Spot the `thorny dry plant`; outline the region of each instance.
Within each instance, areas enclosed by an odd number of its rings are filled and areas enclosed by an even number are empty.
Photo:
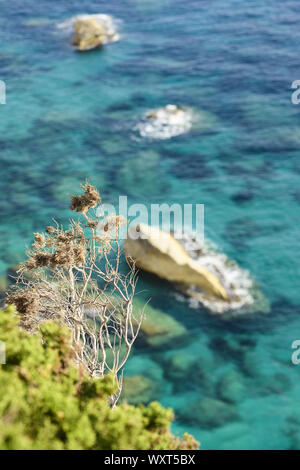
[[[140,329],[143,318],[142,314],[135,318],[133,314],[133,299],[137,278],[133,264],[128,265],[128,274],[120,274],[121,248],[118,240],[120,225],[128,223],[119,216],[97,216],[95,208],[100,205],[101,199],[97,189],[87,182],[82,187],[84,191],[82,195],[72,197],[70,209],[82,214],[84,222],[72,220],[69,229],[65,230],[56,223],[45,228],[45,233],[35,233],[33,246],[27,253],[28,259],[19,269],[16,284],[7,295],[6,302],[15,305],[21,317],[21,326],[32,331],[45,319],[55,319],[60,321],[70,329],[76,362],[88,370],[91,376],[100,377],[108,373],[113,373],[118,385],[118,392],[111,398],[113,407],[117,402],[122,391],[123,369]]]

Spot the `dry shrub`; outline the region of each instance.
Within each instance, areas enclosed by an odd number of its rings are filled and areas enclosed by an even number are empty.
[[[122,389],[123,369],[139,331],[142,320],[142,315],[135,319],[132,310],[132,304],[136,282],[136,274],[133,266],[129,267],[127,274],[122,274],[119,269],[121,253],[119,242],[119,229],[124,222],[120,216],[114,217],[97,216],[95,209],[101,202],[99,192],[87,182],[83,187],[83,194],[72,196],[70,209],[82,214],[83,220],[71,220],[69,229],[65,230],[57,224],[47,226],[44,233],[35,233],[32,247],[28,252],[28,259],[20,268],[15,286],[8,294],[6,302],[15,304],[22,318],[22,326],[28,329],[35,329],[46,319],[58,319],[71,330],[73,348],[77,363],[84,367],[93,376],[100,377],[112,371],[118,384],[118,393],[111,398],[114,405],[117,401]]]

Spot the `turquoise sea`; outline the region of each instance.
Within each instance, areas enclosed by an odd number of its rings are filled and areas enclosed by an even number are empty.
[[[0,0],[0,77],[7,85],[7,105],[0,105],[0,185],[1,189],[0,266],[2,289],[14,265],[24,259],[24,248],[30,243],[32,231],[41,231],[53,218],[67,224],[70,215],[65,195],[78,192],[78,185],[87,178],[99,188],[105,202],[117,204],[119,195],[127,195],[130,203],[205,203],[205,235],[225,253],[251,272],[272,304],[269,315],[225,321],[211,315],[204,309],[191,309],[186,302],[178,302],[173,289],[150,276],[142,276],[139,285],[143,299],[151,298],[151,305],[174,317],[188,329],[188,339],[156,348],[138,344],[128,364],[127,374],[146,374],[153,382],[152,398],[174,408],[177,417],[172,429],[177,433],[190,431],[201,441],[203,449],[300,449],[300,367],[291,363],[291,343],[300,337],[300,158],[300,107],[291,103],[291,83],[299,78],[300,10],[297,0],[185,0],[115,0],[111,3],[100,0],[38,0]],[[133,127],[146,111],[170,103],[192,106],[213,116],[214,126],[205,132],[196,129],[168,140],[152,141],[134,138]],[[69,35],[56,25],[79,13],[107,13],[119,21],[120,41],[84,54],[73,51]],[[238,399],[229,405],[222,393],[225,387]],[[171,371],[170,365],[177,362],[188,366]]]

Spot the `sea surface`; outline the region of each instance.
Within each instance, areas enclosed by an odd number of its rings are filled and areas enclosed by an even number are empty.
[[[142,276],[139,285],[142,299],[151,298],[151,306],[172,316],[187,328],[189,339],[154,348],[140,344],[134,350],[125,373],[147,375],[154,383],[151,398],[175,409],[176,418],[172,430],[178,434],[188,431],[201,441],[202,449],[300,449],[300,367],[291,363],[291,343],[300,337],[300,240],[300,107],[291,103],[291,83],[299,78],[300,10],[297,0],[184,0],[115,0],[111,2],[100,0],[13,0],[9,2],[0,0],[0,77],[7,85],[7,105],[0,105],[0,192],[1,196],[0,259],[1,285],[4,290],[7,275],[24,257],[25,246],[30,243],[33,231],[41,231],[53,219],[66,224],[71,215],[66,196],[77,193],[79,185],[87,178],[98,187],[105,202],[117,205],[119,195],[126,195],[130,203],[205,204],[205,236],[252,274],[271,303],[270,314],[225,321],[200,308],[190,308],[187,302],[179,302],[174,289],[150,276]],[[197,129],[167,140],[137,139],[133,129],[147,110],[168,104],[187,105],[213,116],[213,125],[204,132]],[[72,49],[69,34],[56,25],[79,13],[104,13],[116,18],[121,40],[99,50],[79,54]],[[176,368],[170,374],[170,363],[196,363],[198,367]]]

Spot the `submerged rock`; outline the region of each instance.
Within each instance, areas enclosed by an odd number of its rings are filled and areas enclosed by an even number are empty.
[[[188,132],[192,127],[194,116],[193,111],[189,108],[169,104],[167,106],[149,111],[144,116],[142,120],[134,129],[143,137],[158,139],[167,139]]]
[[[213,383],[211,379],[211,372],[214,368],[213,362],[210,357],[195,356],[195,354],[181,350],[171,355],[163,362],[164,374],[168,381],[172,382],[174,393],[185,393],[188,389],[200,390],[209,395],[213,393]]]
[[[146,271],[153,273],[162,278],[172,282],[180,283],[188,290],[191,285],[201,289],[204,293],[209,295],[213,298],[220,299],[224,302],[228,302],[228,295],[217,276],[195,261],[191,257],[185,249],[173,236],[154,227],[147,226],[146,224],[140,224],[136,227],[129,227],[128,236],[124,246],[126,257],[135,261],[137,266]],[[137,232],[140,237],[136,239]]]
[[[114,42],[119,40],[119,35],[116,29],[115,22],[111,16],[104,14],[96,14],[94,15],[80,15],[73,17],[66,21],[57,25],[58,28],[69,32],[73,30],[75,33],[73,37],[73,45],[77,50],[82,51],[90,50],[101,46],[110,42]]]
[[[130,404],[135,405],[142,403],[146,404],[158,398],[158,392],[159,392],[157,383],[148,377],[141,375],[133,375],[135,376],[125,377],[123,383],[123,388],[121,396],[122,400],[126,401]]]
[[[195,362],[195,357],[191,354],[187,354],[183,352],[177,352],[174,354],[165,361],[165,374],[168,379],[175,382],[184,382],[184,386],[186,386],[186,379],[191,376],[191,370]]]
[[[262,371],[261,367],[262,363],[261,360],[261,356],[255,350],[253,351],[248,351],[241,355],[239,360],[238,365],[242,373],[247,377],[253,378],[257,380],[262,377]],[[263,375],[263,380],[265,380],[264,377]]]
[[[210,349],[224,359],[232,359],[240,363],[241,358],[245,356],[248,352],[252,352],[255,348],[256,344],[256,340],[254,338],[242,335],[243,336],[232,335],[226,336],[216,336],[211,339],[209,343]]]
[[[141,137],[146,138],[161,140],[169,139],[176,136],[186,133],[193,129],[197,132],[204,133],[210,133],[215,131],[217,120],[211,113],[200,110],[194,110],[193,108],[186,106],[180,106],[172,104],[169,104],[164,107],[157,108],[146,112],[139,123],[133,129],[138,132]]]
[[[218,427],[230,422],[235,421],[240,419],[238,412],[235,406],[213,398],[205,397],[193,402],[189,403],[180,410],[179,414],[182,419],[190,423],[190,424],[199,426],[203,428],[213,428]]]
[[[154,381],[160,384],[160,386],[164,386],[163,379],[163,370],[160,365],[156,360],[150,359],[148,355],[148,351],[143,354],[141,353],[136,355],[134,350],[126,364],[125,370],[126,376],[130,377],[134,375],[145,375]]]
[[[133,310],[137,317],[143,310],[144,316],[139,337],[139,340],[143,340],[149,345],[158,347],[164,344],[173,342],[185,336],[187,332],[185,327],[169,315],[157,309],[152,308],[151,306],[138,299],[134,299]]]
[[[225,401],[231,403],[238,403],[243,399],[245,390],[240,374],[236,370],[231,370],[224,375],[217,383],[217,393],[220,398]]]
[[[298,409],[294,407],[293,412],[293,414],[289,415],[286,419],[284,430],[285,435],[289,438],[290,442],[290,450],[300,450],[300,414]]]
[[[118,170],[116,180],[118,187],[127,193],[139,197],[142,195],[148,197],[155,197],[163,191],[165,194],[168,189],[168,182],[162,172],[160,165],[160,157],[158,153],[150,149],[139,152],[136,157],[124,161]]]
[[[133,298],[133,315],[135,319],[135,326],[143,313],[144,316],[136,343],[145,343],[154,347],[161,347],[159,346],[169,343],[172,347],[172,343],[178,345],[178,341],[185,338],[187,331],[185,327],[171,316],[160,310],[154,308],[144,301],[138,298]],[[108,311],[112,311],[117,312],[122,299],[110,294],[109,298],[111,303],[111,304],[107,306]],[[83,309],[83,313],[93,320],[98,318],[98,311],[94,309],[93,305],[86,304]],[[121,358],[123,355],[123,347],[126,352],[126,347],[123,345],[120,352]],[[110,359],[110,354],[108,351],[108,358]],[[106,294],[106,300],[108,297]]]
[[[286,394],[291,388],[291,381],[289,377],[285,374],[280,373],[276,373],[270,376],[262,376],[257,378],[258,385],[263,396],[270,394]]]

